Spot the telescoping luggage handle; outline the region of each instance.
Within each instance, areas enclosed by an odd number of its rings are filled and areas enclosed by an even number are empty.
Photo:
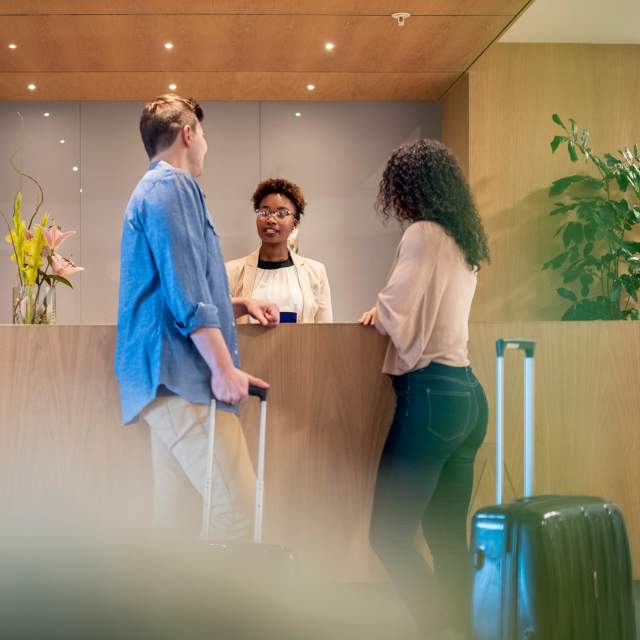
[[[258,397],[260,401],[258,462],[254,522],[254,532],[253,541],[259,544],[262,540],[263,503],[264,497],[264,471],[265,461],[267,396],[268,390],[260,387],[250,386],[248,395]],[[211,404],[209,422],[207,469],[204,491],[202,526],[201,539],[209,541],[211,513],[214,452],[215,440],[215,427],[216,401],[213,397]]]
[[[497,360],[496,373],[496,503],[501,504],[503,500],[504,438],[504,354],[506,350],[516,349],[525,351],[524,392],[524,493],[525,497],[533,495],[534,451],[534,361],[535,341],[519,339],[498,339],[496,343]]]

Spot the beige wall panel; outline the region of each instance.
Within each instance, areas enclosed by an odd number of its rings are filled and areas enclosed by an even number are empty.
[[[554,292],[561,284],[557,272],[541,271],[543,263],[561,251],[561,243],[552,237],[560,223],[547,215],[553,202],[546,197],[551,182],[560,177],[590,169],[583,162],[571,164],[564,149],[553,156],[548,143],[559,130],[550,119],[555,111],[566,119],[572,117],[592,132],[591,144],[596,152],[615,152],[624,145],[632,145],[640,140],[640,120],[636,111],[640,97],[640,46],[566,45],[499,45],[495,46],[469,73],[470,178],[472,187],[491,242],[492,263],[481,271],[478,291],[472,317],[476,321],[530,320],[559,319],[567,306]]]
[[[381,174],[391,150],[401,144],[421,137],[440,138],[441,109],[438,103],[408,102],[307,103],[201,102],[209,149],[200,183],[207,196],[207,205],[220,235],[226,261],[247,255],[257,248],[256,222],[250,198],[261,179],[283,176],[300,184],[308,204],[298,240],[301,254],[325,264],[331,286],[335,321],[353,322],[372,302],[385,281],[402,230],[395,223],[385,225],[373,209]],[[58,323],[108,324],[117,320],[119,257],[123,215],[132,191],[149,164],[139,137],[138,125],[143,102],[89,103],[8,102],[0,104],[0,138],[9,150],[21,147],[23,168],[40,180],[45,192],[45,207],[65,229],[76,229],[79,235],[66,241],[62,251],[86,270],[72,277],[74,290],[58,287]],[[0,291],[5,291],[5,304],[0,304],[0,322],[11,322],[9,291],[18,278],[9,259],[12,247],[3,240],[0,244]],[[6,213],[21,182],[9,166],[0,164],[0,210]],[[33,211],[35,190],[25,185],[25,211]]]
[[[269,408],[265,527],[267,541],[284,543],[294,549],[306,567],[318,567],[335,579],[364,580],[381,579],[384,575],[366,540],[377,462],[395,402],[389,382],[379,372],[386,341],[373,330],[353,325],[313,326],[283,326],[269,332],[256,327],[241,327],[240,345],[244,368],[268,379],[272,386]],[[140,425],[125,430],[119,425],[117,389],[112,370],[115,326],[0,327],[0,335],[0,500],[6,509],[44,508],[59,491],[71,496],[75,509],[89,517],[115,513],[115,522],[143,523],[149,513],[149,458],[146,429]],[[518,335],[537,340],[536,369],[536,493],[596,494],[616,502],[623,508],[628,525],[636,578],[640,575],[640,484],[638,480],[640,395],[627,390],[640,367],[640,323],[472,323],[470,348],[474,371],[486,389],[491,409],[489,433],[477,459],[473,509],[493,502],[495,475],[494,396],[495,338]],[[506,500],[522,492],[522,355],[509,353],[506,362]],[[242,413],[250,443],[255,444],[256,406],[248,405]]]

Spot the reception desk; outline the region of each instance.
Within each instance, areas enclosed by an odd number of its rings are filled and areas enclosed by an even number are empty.
[[[394,398],[390,382],[379,373],[387,341],[370,328],[337,324],[333,325],[285,325],[269,330],[254,326],[239,327],[242,367],[271,382],[266,473],[265,540],[285,544],[296,552],[302,563],[336,580],[383,580],[384,574],[366,539],[378,460],[393,411]],[[0,326],[0,507],[9,512],[45,508],[57,497],[88,518],[108,515],[109,522],[146,526],[150,513],[150,468],[148,434],[143,424],[125,428],[120,425],[117,386],[113,373],[115,326]],[[495,476],[493,416],[496,338],[519,336],[537,340],[536,375],[536,492],[597,494],[620,504],[628,523],[635,577],[640,577],[640,397],[635,384],[640,367],[640,323],[609,322],[573,323],[472,323],[470,348],[474,371],[486,389],[491,408],[489,433],[477,459],[472,509],[493,502]],[[508,354],[506,366],[507,393],[506,500],[521,492],[522,456],[521,414],[522,398],[522,355]],[[251,449],[255,446],[257,414],[255,402],[243,406],[243,421]]]

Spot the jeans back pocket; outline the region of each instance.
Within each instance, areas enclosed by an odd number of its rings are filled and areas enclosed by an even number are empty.
[[[428,431],[441,440],[445,442],[456,440],[468,433],[472,417],[472,392],[468,390],[435,389],[430,387],[426,389],[428,406],[427,427]]]

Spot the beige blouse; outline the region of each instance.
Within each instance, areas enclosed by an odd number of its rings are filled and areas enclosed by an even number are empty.
[[[377,297],[375,326],[382,333],[390,336],[390,340],[383,366],[383,373],[398,375],[425,367],[432,362],[453,366],[468,366],[468,324],[471,305],[477,282],[477,272],[470,268],[461,249],[439,224],[428,221],[419,221],[411,224],[404,233],[398,247],[388,282]]]
[[[302,300],[303,304],[301,316],[297,322],[310,323],[332,323],[333,319],[330,287],[325,267],[322,263],[291,253],[294,264],[294,270],[302,292]],[[251,297],[254,291],[258,269],[259,249],[247,256],[226,263],[226,267],[231,295],[235,297]],[[240,324],[249,322],[248,315],[238,320]]]

